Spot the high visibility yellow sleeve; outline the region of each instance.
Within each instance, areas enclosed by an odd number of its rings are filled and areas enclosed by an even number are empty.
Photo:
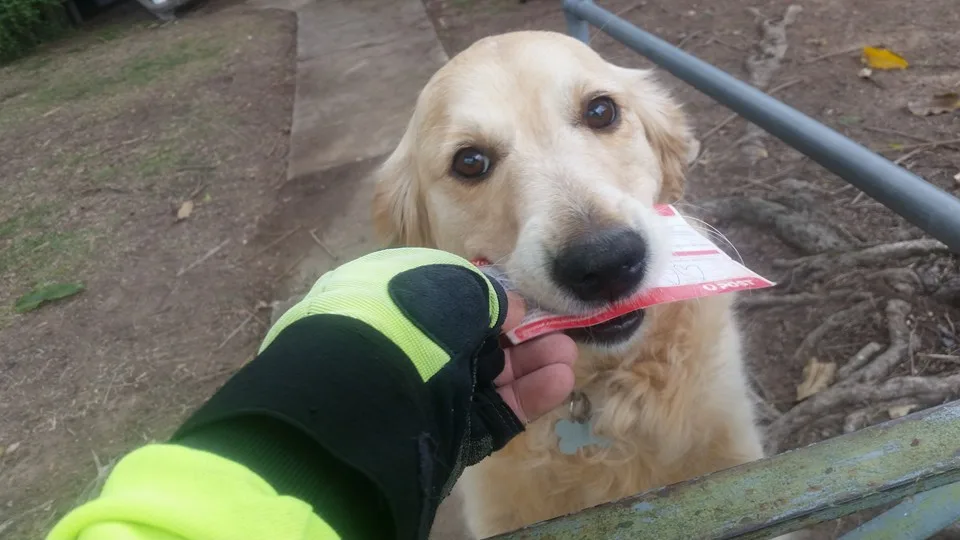
[[[245,467],[215,454],[176,445],[155,444],[143,447],[125,456],[110,474],[99,497],[71,511],[51,530],[48,540],[340,540],[336,532],[315,513],[307,503],[292,497],[279,495],[267,482]]]

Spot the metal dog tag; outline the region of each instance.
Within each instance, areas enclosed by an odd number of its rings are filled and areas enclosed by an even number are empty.
[[[558,445],[561,452],[566,455],[575,455],[577,451],[585,447],[592,446],[598,446],[602,448],[607,448],[611,445],[611,441],[605,437],[599,436],[593,433],[592,424],[588,422],[583,423],[577,422],[573,422],[567,419],[559,419],[555,425],[555,432],[558,438]]]

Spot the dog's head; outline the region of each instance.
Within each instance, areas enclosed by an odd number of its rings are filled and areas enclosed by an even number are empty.
[[[682,113],[647,71],[621,68],[608,63],[587,46],[560,33],[520,32],[485,38],[451,60],[426,85],[399,146],[380,170],[374,204],[376,227],[394,244],[436,247],[469,258],[484,258],[504,267],[522,294],[555,311],[573,313],[624,298],[644,286],[667,257],[668,243],[660,231],[653,204],[674,201],[681,196],[689,139]],[[609,346],[626,343],[642,324],[642,313],[613,320],[585,332],[580,338]]]

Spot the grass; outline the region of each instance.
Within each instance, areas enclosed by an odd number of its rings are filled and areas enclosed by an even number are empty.
[[[12,99],[9,107],[0,107],[0,129],[5,122],[17,127],[31,121],[29,111],[43,111],[77,105],[89,115],[93,110],[115,109],[140,90],[175,77],[195,77],[214,65],[222,55],[224,44],[211,39],[189,38],[179,39],[157,48],[147,48],[111,61],[111,49],[125,35],[121,29],[113,28],[97,33],[97,40],[114,42],[67,55],[69,63],[53,57],[55,50],[48,50],[6,68],[5,75],[22,76],[18,84],[26,90]],[[92,254],[95,240],[107,232],[112,221],[106,216],[95,217],[93,225],[64,226],[71,199],[54,195],[53,201],[37,204],[0,222],[0,279],[8,293],[1,296],[5,305],[0,306],[0,328],[6,327],[13,318],[8,296],[17,296],[38,284],[73,278]],[[40,165],[26,171],[22,179],[32,186],[30,190],[0,189],[0,195],[10,201],[37,191],[43,191],[49,177],[63,177],[78,180],[80,185],[98,187],[125,179],[136,181],[149,178],[170,177],[193,157],[192,150],[180,140],[161,140],[119,152],[119,159],[107,160],[104,153],[84,147],[51,146]],[[103,62],[102,69],[90,68],[95,62]]]
[[[0,275],[14,273],[20,276],[29,276],[32,281],[39,282],[68,276],[75,266],[76,262],[81,261],[88,251],[89,245],[89,234],[83,231],[61,231],[50,225],[44,226],[42,230],[38,230],[37,223],[33,221],[32,210],[0,225],[0,244],[4,248],[0,252]],[[44,218],[50,218],[52,214],[46,214]]]
[[[0,69],[0,157],[0,241],[0,342],[10,345],[0,350],[0,392],[14,406],[12,414],[0,414],[0,445],[22,440],[27,450],[5,457],[0,491],[10,491],[0,514],[0,538],[40,538],[78,492],[95,493],[108,470],[108,460],[139,441],[133,429],[152,435],[169,423],[184,401],[164,390],[171,381],[189,380],[190,368],[167,370],[162,363],[168,354],[149,345],[152,339],[174,338],[185,343],[210,337],[216,329],[203,324],[184,325],[182,290],[167,289],[177,272],[227,235],[244,234],[239,227],[221,228],[240,221],[241,211],[260,214],[260,198],[239,200],[225,188],[239,187],[260,197],[245,175],[265,167],[280,174],[283,163],[265,158],[261,134],[276,140],[272,118],[288,119],[289,111],[257,98],[277,96],[291,76],[294,19],[275,15],[215,13],[188,17],[174,24],[87,30],[37,49],[35,55]],[[15,313],[15,300],[43,285],[82,282],[89,291],[71,301],[46,305],[23,316]],[[91,472],[81,453],[64,451],[30,452],[31,448],[61,449],[83,444],[62,430],[69,422],[98,440],[97,480],[84,489]],[[197,290],[216,298],[226,296],[209,289],[222,283],[213,259],[191,273],[191,279],[207,280]],[[171,210],[201,184],[207,191],[196,195],[197,209],[187,221],[177,225]],[[154,297],[161,300],[157,316],[143,302]],[[145,313],[147,326],[125,324]],[[201,302],[203,310],[217,311],[216,302]],[[48,325],[62,325],[64,331],[50,334]],[[244,84],[225,84],[235,73]],[[16,345],[41,343],[43,351]],[[268,66],[269,77],[261,76],[260,63]],[[290,63],[282,69],[273,69],[280,60]],[[258,127],[270,123],[269,134]]]
[[[92,235],[87,231],[50,231],[32,234],[27,234],[2,247],[0,254],[0,276],[13,273],[17,278],[5,281],[11,285],[11,296],[0,309],[0,329],[8,326],[15,318],[12,300],[39,284],[75,279],[80,269],[87,260],[92,250]]]
[[[0,241],[16,236],[25,230],[42,228],[48,224],[55,208],[52,204],[43,204],[22,212],[7,219],[0,223]]]
[[[160,80],[176,77],[190,77],[198,71],[212,70],[225,49],[225,43],[216,39],[178,39],[158,49],[144,47],[132,56],[116,49],[129,45],[123,42],[127,32],[109,28],[96,33],[97,45],[73,53],[51,48],[4,68],[0,73],[0,129],[6,129],[31,116],[72,105],[89,106],[93,103],[105,103],[115,96],[130,95],[132,90],[147,88]],[[128,56],[119,62],[111,59],[111,55]],[[141,30],[147,32],[163,30]]]
[[[195,118],[181,127],[166,122],[143,138],[131,137],[137,144],[111,142],[100,148],[78,143],[79,136],[64,134],[69,145],[52,131],[44,136],[47,140],[31,166],[17,166],[20,172],[6,185],[0,182],[0,199],[20,202],[13,215],[0,213],[0,330],[12,320],[12,299],[38,284],[76,278],[95,255],[98,239],[110,237],[119,218],[108,214],[94,216],[74,207],[73,195],[88,189],[112,185],[131,190],[156,183],[161,191],[178,178],[179,169],[194,164],[197,151],[186,140],[205,136],[206,123]],[[200,80],[223,66],[231,38],[215,33],[185,35],[175,27],[156,27],[144,23],[107,25],[87,32],[75,32],[62,41],[39,48],[34,54],[0,69],[0,146],[4,137],[34,123],[56,125],[58,118],[98,118],[109,121],[129,103],[142,101],[146,93],[184,81]],[[223,121],[214,115],[210,122]]]
[[[97,69],[83,70],[49,85],[40,88],[28,96],[26,106],[46,106],[61,105],[65,102],[74,101],[97,97],[103,97],[133,88],[147,86],[161,77],[189,64],[216,58],[222,49],[222,45],[184,40],[167,49],[155,52],[146,52],[142,55],[131,59],[111,73],[97,75]]]
[[[89,222],[82,228],[68,228],[63,224],[67,220],[66,213],[72,203],[68,198],[60,198],[50,202],[38,204],[0,222],[0,280],[8,290],[3,299],[4,305],[0,307],[0,330],[14,321],[12,299],[39,284],[75,279],[96,251],[96,240],[108,235],[116,220],[107,215],[96,217],[92,226]],[[189,162],[192,155],[189,151],[167,144],[159,144],[121,162],[99,163],[97,153],[68,152],[56,159],[47,161],[46,171],[58,171],[89,165],[91,170],[86,174],[87,185],[101,186],[122,178],[141,179],[170,177],[178,168]]]
[[[160,76],[168,73],[174,69],[192,63],[218,57],[222,49],[222,45],[192,41],[183,42],[177,47],[155,55],[148,55],[132,59],[121,68],[119,75],[115,80],[126,84],[141,86],[151,83]]]
[[[146,154],[136,165],[133,172],[137,177],[142,178],[154,177],[165,173],[169,173],[189,162],[190,154],[184,152],[180,149],[168,146],[162,146]]]
[[[85,234],[74,232],[43,232],[38,234],[28,235],[11,244],[0,259],[0,272],[12,271],[22,275],[27,275],[34,284],[58,280],[70,277],[78,263],[82,262],[88,251],[89,242],[83,242]]]

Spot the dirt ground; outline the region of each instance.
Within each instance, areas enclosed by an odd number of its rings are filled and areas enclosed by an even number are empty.
[[[287,293],[282,282],[297,263],[292,245],[312,241],[296,227],[341,204],[304,184],[284,183],[293,87],[295,17],[291,14],[207,5],[174,24],[160,25],[139,11],[124,12],[0,72],[0,254],[0,538],[38,538],[63,511],[94,490],[110,463],[134,445],[162,438],[251,355],[271,316],[264,304]],[[664,74],[694,122],[704,148],[691,174],[686,205],[718,226],[752,268],[785,284],[770,295],[776,305],[742,310],[750,367],[771,426],[788,416],[809,358],[842,366],[866,343],[890,344],[886,308],[893,297],[909,302],[906,352],[889,377],[909,375],[936,377],[960,371],[960,277],[957,260],[931,249],[860,268],[850,263],[789,272],[775,262],[816,252],[811,243],[762,222],[754,207],[731,213],[730,196],[775,201],[783,215],[804,218],[807,228],[835,238],[849,248],[922,238],[921,232],[777,141],[763,138],[765,157],[752,164],[739,143],[747,125],[738,118],[719,127],[729,112]],[[888,0],[797,0],[804,9],[786,30],[788,48],[767,89],[787,85],[776,96],[956,194],[960,191],[960,145],[929,143],[960,138],[960,114],[917,117],[905,111],[906,102],[960,87],[960,13],[946,0],[905,3]],[[759,38],[753,6],[768,18],[782,17],[787,4],[772,1],[610,0],[600,4],[729,72],[749,80],[745,61]],[[556,0],[425,0],[438,33],[451,56],[482,36],[517,29],[564,29]],[[928,406],[955,395],[952,390],[921,396],[896,396],[876,404],[853,400],[791,430],[780,441],[783,450],[837,435],[854,412],[865,411],[859,425],[886,420],[893,405]],[[76,297],[18,316],[8,306],[40,282],[82,281],[87,290]],[[911,61],[910,68],[860,79],[858,53],[846,51],[864,45],[886,45]],[[630,66],[646,66],[642,58],[600,34],[592,44],[609,59]],[[871,303],[802,347],[801,342],[833,314],[871,299]],[[831,538],[864,518],[857,516],[819,527],[817,537]],[[277,206],[307,196],[319,204],[292,213]],[[813,292],[816,302],[786,303],[779,297]],[[175,213],[189,199],[195,208],[180,222]],[[837,294],[853,288],[869,296]]]
[[[174,426],[252,354],[270,316],[257,302],[269,300],[281,266],[260,224],[275,206],[277,185],[285,179],[287,142],[292,107],[296,20],[290,12],[251,12],[207,6],[181,22],[161,25],[135,7],[108,15],[107,20],[0,71],[0,257],[0,538],[39,539],[61,512],[91,491],[110,463],[134,445],[167,437]],[[73,298],[19,316],[11,308],[16,298],[40,282],[84,282],[87,291]],[[188,199],[195,205],[190,216],[177,223],[175,212]]]
[[[878,379],[906,375],[937,377],[960,371],[960,297],[960,274],[956,257],[934,253],[913,257],[890,256],[863,269],[842,261],[810,276],[792,274],[774,262],[817,253],[808,242],[798,242],[794,229],[772,227],[750,197],[777,202],[786,215],[807,220],[804,229],[840,237],[846,249],[923,238],[916,228],[785,145],[768,137],[762,139],[766,156],[753,163],[739,142],[747,126],[741,118],[722,124],[730,112],[667,74],[661,76],[684,104],[702,141],[702,153],[691,171],[685,206],[720,228],[750,267],[783,285],[770,296],[812,292],[816,301],[798,305],[777,301],[776,306],[741,309],[749,366],[759,394],[768,405],[764,421],[776,423],[795,404],[804,366],[812,359],[842,367],[862,346],[874,341],[885,348],[890,342],[886,308],[891,298],[902,298],[913,308],[904,321],[908,342],[893,372]],[[802,10],[786,29],[788,49],[765,89],[785,86],[776,97],[903,165],[956,196],[960,189],[960,113],[920,117],[905,110],[909,102],[960,88],[960,15],[952,0],[901,2],[890,0],[797,0]],[[740,78],[754,83],[746,61],[761,38],[755,7],[764,20],[784,17],[788,3],[769,0],[744,1],[736,0],[604,0],[598,4]],[[564,20],[556,2],[549,0],[426,0],[426,6],[451,57],[485,35],[523,29],[564,30]],[[960,389],[949,388],[926,398],[905,394],[878,403],[852,399],[844,406],[824,409],[814,420],[785,433],[780,449],[801,446],[841,434],[847,421],[858,427],[887,420],[894,405],[925,407],[956,397]],[[910,60],[909,69],[874,73],[871,80],[858,78],[862,46],[885,46]],[[610,61],[632,67],[651,67],[643,58],[593,29],[592,46]],[[870,299],[860,312],[844,317],[799,351],[802,341],[831,315]],[[858,524],[867,516],[858,515],[816,528],[815,537],[828,539]],[[858,290],[859,298],[830,291]],[[927,143],[953,139],[954,146]]]

